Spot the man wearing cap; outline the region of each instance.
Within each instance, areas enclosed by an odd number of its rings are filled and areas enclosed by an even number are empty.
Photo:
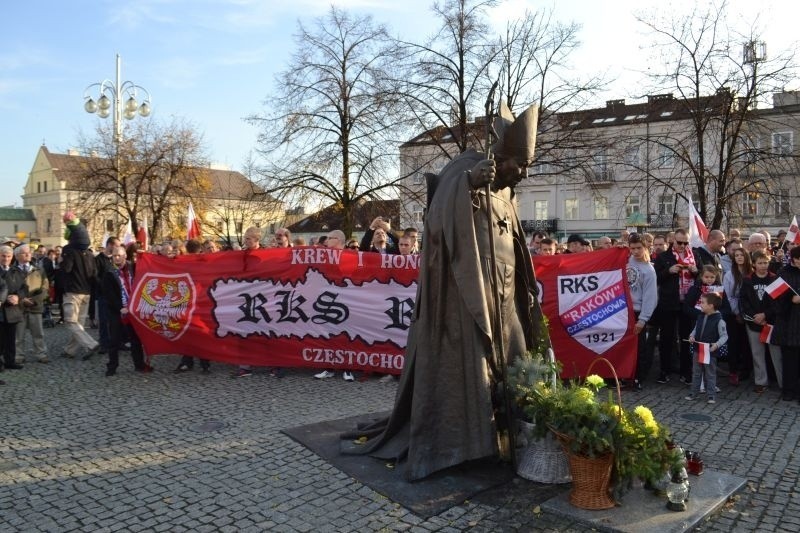
[[[567,251],[564,253],[580,253],[584,252],[585,246],[589,243],[579,234],[573,234],[568,237],[567,244]]]
[[[428,174],[428,208],[424,227],[425,247],[419,270],[418,292],[407,343],[405,363],[391,417],[366,429],[373,438],[365,444],[353,446],[352,433],[344,435],[342,445],[344,453],[364,453],[392,462],[406,458],[404,473],[407,480],[417,480],[455,464],[503,453],[509,430],[502,404],[502,364],[510,365],[514,359],[543,342],[549,344],[546,333],[535,327],[541,316],[531,258],[517,212],[513,188],[525,177],[533,156],[538,111],[533,106],[515,120],[504,108],[496,125],[499,139],[494,147],[495,160],[487,159],[486,154],[472,150],[455,157],[438,175]],[[493,337],[495,305],[499,300],[504,354],[497,353],[498,339]],[[491,280],[496,273],[498,289],[494,292]],[[490,200],[484,186],[490,185]],[[355,435],[365,435],[364,428]]]

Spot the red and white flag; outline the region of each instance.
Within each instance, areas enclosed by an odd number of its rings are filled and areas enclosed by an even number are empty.
[[[774,327],[768,324],[765,324],[762,329],[760,334],[759,341],[762,343],[769,344],[772,336]]]
[[[188,209],[187,232],[187,240],[199,238],[201,234],[199,224],[193,206],[191,202],[189,202]]]
[[[132,224],[130,218],[126,225],[125,232],[122,239],[122,245],[126,246],[134,242],[134,237],[132,231]]]
[[[697,359],[698,363],[703,364],[710,364],[711,360],[711,354],[710,343],[696,342],[697,350]]]
[[[797,218],[798,217],[794,216],[787,231],[785,238],[786,242],[790,242],[794,244],[800,244],[800,230],[798,226]]]
[[[142,246],[141,250],[147,250],[148,242],[148,238],[147,219],[145,215],[143,223],[139,227],[137,232],[136,239]]]
[[[692,248],[700,247],[704,245],[707,239],[709,231],[699,214],[695,208],[690,195],[687,196],[688,203],[689,235],[689,241]]]
[[[788,290],[791,290],[791,287],[783,278],[779,277],[765,288],[766,291],[772,299],[776,299]]]

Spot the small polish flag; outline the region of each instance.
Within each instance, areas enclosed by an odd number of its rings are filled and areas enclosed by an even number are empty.
[[[771,298],[776,299],[782,295],[786,291],[791,289],[790,285],[782,278],[778,277],[777,279],[767,286],[765,290],[769,294]]]
[[[761,343],[768,344],[770,343],[773,332],[774,326],[767,324],[764,325],[760,334],[759,340]]]
[[[710,364],[711,354],[710,343],[705,343],[697,342],[697,359],[698,363],[703,364]]]
[[[785,236],[785,240],[794,244],[800,244],[800,230],[798,227],[797,217],[794,216]]]

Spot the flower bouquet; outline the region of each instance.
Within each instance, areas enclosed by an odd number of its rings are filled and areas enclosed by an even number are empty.
[[[667,447],[670,436],[667,428],[656,421],[650,409],[640,405],[629,411],[623,407],[618,382],[615,391],[606,389],[606,379],[590,373],[583,381],[572,381],[565,385],[558,381],[541,381],[529,386],[517,386],[518,400],[525,412],[534,422],[534,435],[543,438],[548,430],[556,435],[569,457],[573,483],[570,501],[578,507],[596,509],[610,508],[632,486],[635,479],[656,480],[677,466],[682,460],[679,453]],[[611,363],[600,357],[612,369]]]

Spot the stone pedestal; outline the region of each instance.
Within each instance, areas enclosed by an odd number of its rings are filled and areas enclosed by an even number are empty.
[[[736,476],[706,469],[702,476],[689,476],[691,488],[686,511],[680,512],[669,511],[666,507],[666,496],[659,496],[638,486],[626,494],[621,505],[612,509],[597,511],[582,510],[570,505],[567,492],[544,502],[541,506],[543,511],[566,517],[583,523],[599,531],[639,533],[681,533],[691,529],[700,523],[705,517],[719,509],[731,495],[745,485],[747,479]]]

